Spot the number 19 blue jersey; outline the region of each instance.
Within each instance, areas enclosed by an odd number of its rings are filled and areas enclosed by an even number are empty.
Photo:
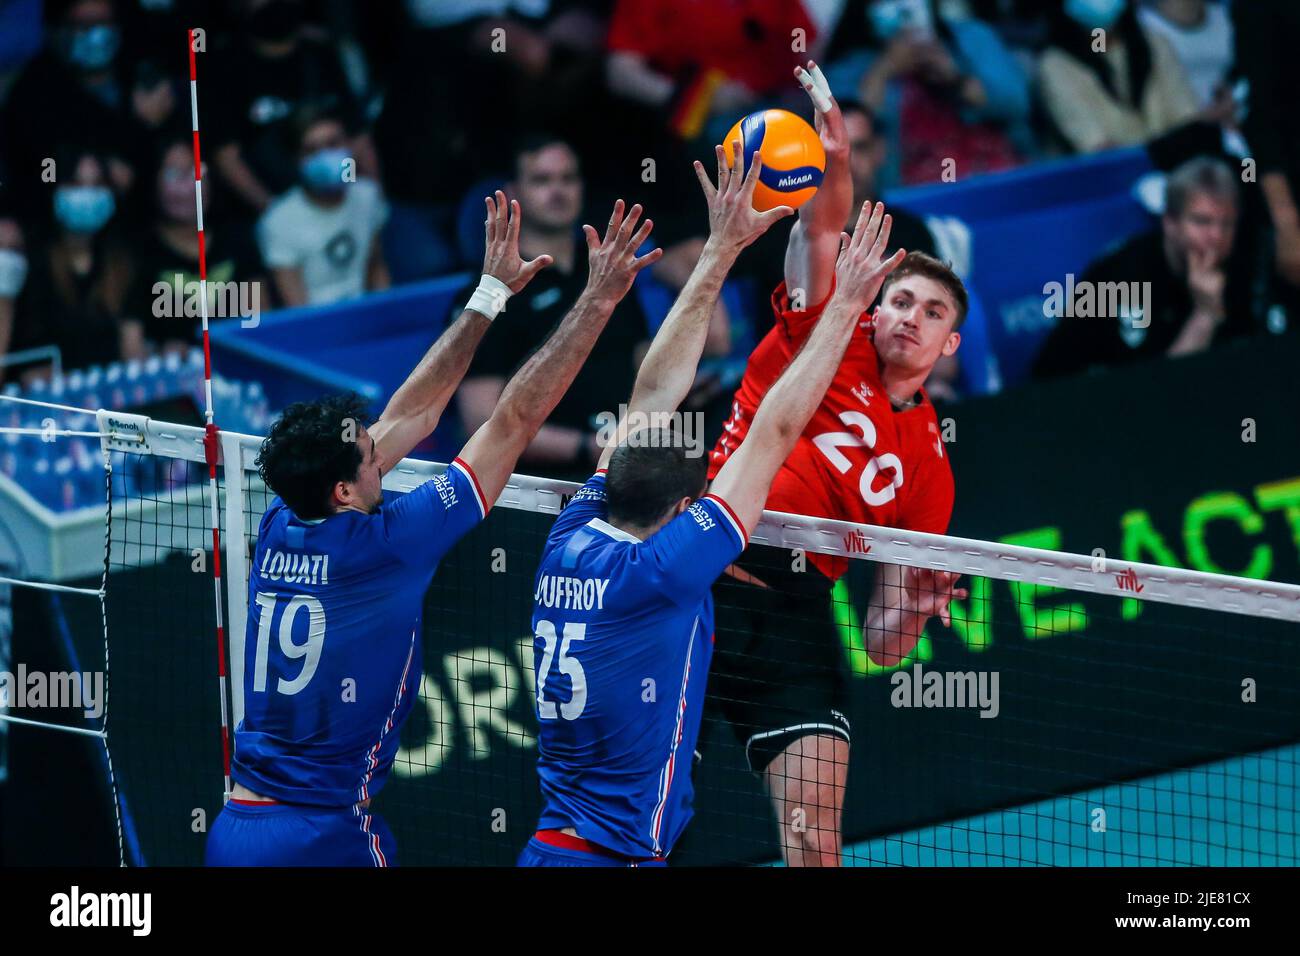
[[[414,702],[421,677],[421,613],[427,588],[443,555],[485,516],[484,500],[470,468],[458,459],[445,472],[406,494],[383,503],[373,515],[347,510],[316,521],[299,520],[277,496],[262,518],[249,583],[249,605],[243,661],[244,716],[236,729],[232,779],[261,795],[287,803],[332,807],[348,806],[374,796],[383,785],[399,746],[399,731]]]
[[[550,531],[536,579],[533,617],[540,777],[543,800],[539,829],[574,828],[579,836],[628,857],[666,856],[692,816],[691,764],[700,725],[713,639],[712,585],[716,577],[745,549],[745,531],[728,506],[714,495],[705,496],[644,541],[607,523],[604,472],[598,472],[575,494]]]

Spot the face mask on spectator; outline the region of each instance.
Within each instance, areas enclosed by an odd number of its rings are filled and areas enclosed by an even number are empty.
[[[1109,29],[1126,9],[1126,0],[1066,0],[1064,8],[1065,13],[1086,29]]]
[[[927,0],[878,0],[867,9],[874,33],[882,41],[887,42],[903,30],[910,28],[922,35],[928,36],[933,34],[933,21]]]
[[[0,298],[13,298],[18,295],[24,284],[28,268],[27,258],[19,251],[12,249],[0,249]]]
[[[248,24],[248,31],[257,38],[274,42],[283,42],[295,34],[301,23],[302,13],[300,4],[294,0],[272,0],[251,14]]]
[[[69,29],[64,35],[62,46],[62,54],[68,63],[84,71],[95,71],[103,69],[111,64],[116,57],[120,44],[120,32],[118,27],[110,24],[99,24],[93,26]]]
[[[107,186],[64,186],[55,191],[54,210],[57,220],[69,231],[77,233],[94,233],[100,230],[112,216],[115,210],[115,196]]]
[[[300,169],[304,184],[313,191],[324,193],[338,193],[345,184],[342,176],[344,163],[348,158],[348,151],[343,148],[330,148],[317,151],[303,160]]]

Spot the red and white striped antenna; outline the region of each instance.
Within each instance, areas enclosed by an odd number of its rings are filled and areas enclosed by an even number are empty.
[[[221,719],[221,735],[224,781],[223,800],[228,800],[231,792],[231,751],[227,697],[228,689],[227,663],[222,600],[222,577],[218,503],[217,467],[219,456],[219,433],[214,423],[211,374],[211,359],[206,282],[206,259],[203,221],[202,172],[197,97],[195,32],[192,27],[188,31],[190,87],[200,287],[200,294],[204,366],[205,417],[204,453],[208,468],[212,523],[213,571]],[[243,529],[233,529],[232,533],[241,534]]]

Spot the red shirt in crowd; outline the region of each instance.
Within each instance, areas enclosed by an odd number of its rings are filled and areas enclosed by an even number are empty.
[[[808,50],[817,33],[800,0],[619,0],[612,17],[608,43],[610,50],[642,54],[657,69],[676,78],[699,69],[715,68],[760,94],[790,88],[792,67],[806,60],[809,54],[794,52],[792,29],[803,29]]]

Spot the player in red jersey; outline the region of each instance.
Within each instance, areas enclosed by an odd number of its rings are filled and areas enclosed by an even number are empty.
[[[715,587],[717,630],[715,663],[709,689],[713,713],[723,712],[744,745],[751,769],[765,779],[780,829],[783,856],[789,865],[839,865],[841,852],[840,823],[847,778],[850,734],[843,655],[831,608],[831,589],[848,564],[844,558],[810,553],[806,567],[785,550],[751,546]],[[961,282],[944,264],[922,253],[910,253],[885,280],[878,306],[866,313],[824,398],[772,485],[766,509],[940,534],[946,532],[953,505],[953,479],[934,410],[922,386],[938,358],[955,353],[969,300]],[[833,289],[835,264],[852,201],[848,143],[840,110],[814,63],[796,73],[816,107],[816,126],[828,158],[824,181],[816,196],[801,208],[787,246],[784,280],[771,295],[776,324],[752,353],[729,419],[710,458],[710,479],[743,441],[760,401],[814,328]],[[954,574],[878,563],[864,627],[868,655],[880,665],[898,664],[911,652],[929,618],[937,614],[948,624],[950,599],[967,596]]]

